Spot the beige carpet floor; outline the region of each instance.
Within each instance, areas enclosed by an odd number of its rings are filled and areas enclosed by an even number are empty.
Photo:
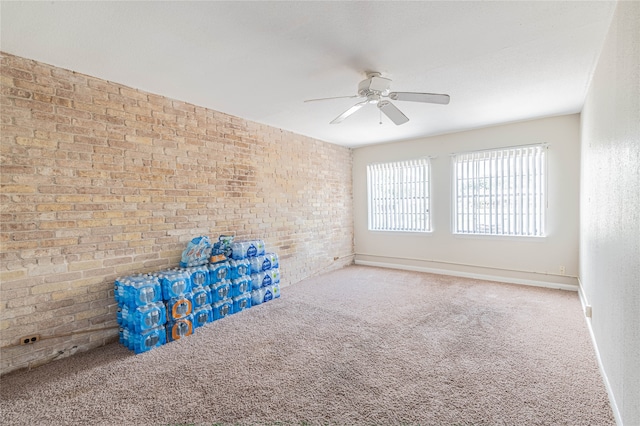
[[[283,288],[281,298],[205,326],[194,335],[136,356],[116,343],[27,371],[16,372],[1,378],[0,387],[1,424],[8,425],[140,425],[212,424],[461,425],[615,425],[576,293],[413,272],[351,266]]]

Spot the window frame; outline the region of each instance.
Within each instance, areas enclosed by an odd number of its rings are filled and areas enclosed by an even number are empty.
[[[494,148],[455,153],[451,155],[451,233],[456,236],[523,238],[545,238],[548,202],[548,143],[533,144]],[[466,164],[474,162],[474,180],[489,179],[497,184],[500,179],[504,189],[504,182],[508,177],[510,187],[512,182],[523,184],[526,175],[528,185],[534,184],[533,194],[527,190],[526,209],[522,203],[523,186],[520,187],[520,194],[512,193],[511,186],[507,193],[493,194],[491,188],[487,197],[485,188],[482,195],[478,195],[479,190],[474,189],[475,193],[465,199],[474,198],[470,205],[467,200],[467,207],[478,208],[473,202],[479,197],[488,198],[490,207],[488,231],[482,232],[476,229],[480,225],[478,219],[480,215],[474,211],[459,213],[460,201],[459,190],[460,180],[458,176],[459,159],[466,157]],[[512,170],[507,166],[508,173],[505,173],[505,161],[525,159],[534,161],[533,172],[530,163],[526,166],[526,174],[522,174],[523,162],[519,164],[520,169],[513,175],[509,174]],[[486,178],[486,161],[494,161],[502,160],[501,166],[489,166],[500,169],[500,173],[491,174]],[[507,202],[520,201],[511,211],[511,203],[505,215],[504,207]],[[524,156],[511,153],[536,150],[533,154],[529,153]],[[467,217],[466,227],[459,222],[461,215]],[[470,229],[468,218],[473,216],[474,226]],[[480,177],[479,164],[485,163]],[[482,226],[487,226],[485,212]],[[533,198],[533,214],[531,211],[531,197]],[[533,215],[533,225],[529,218]],[[495,212],[490,210],[494,204]],[[508,229],[504,230],[507,221]],[[494,225],[492,214],[496,220]],[[526,215],[526,228],[524,225]]]
[[[422,157],[405,160],[375,163],[371,163],[366,166],[367,180],[367,230],[375,232],[393,232],[426,234],[432,232],[431,179],[431,157]],[[404,184],[402,191],[407,191],[407,184],[421,185],[420,188],[413,186],[413,191],[418,191],[417,195],[410,197],[405,196],[393,198],[403,203],[404,211],[396,212],[394,218],[387,212],[386,218],[375,220],[376,210],[374,207],[373,186],[374,171],[380,172],[383,167],[389,173],[405,170],[409,167],[423,167],[422,179],[414,182],[400,182],[396,174],[388,184],[397,186]],[[411,198],[418,200],[423,204],[413,208],[409,207]],[[411,215],[415,215],[416,219],[413,223],[421,226],[401,226],[403,222],[407,225],[412,224]],[[400,225],[394,225],[395,221],[404,218]],[[420,215],[424,215],[424,223],[419,222]],[[424,210],[416,210],[422,208]]]

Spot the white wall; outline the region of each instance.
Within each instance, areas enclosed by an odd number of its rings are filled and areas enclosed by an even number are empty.
[[[619,418],[625,426],[640,425],[640,2],[619,2],[592,81],[581,118],[582,144],[580,259],[580,276],[583,293],[587,302],[592,305],[591,325],[601,362]]]
[[[545,283],[562,286],[577,286],[578,263],[579,175],[579,115],[567,115],[504,125],[410,141],[364,147],[354,150],[353,181],[356,263],[382,264],[421,270],[435,270],[456,275],[482,275],[508,281],[536,284]],[[451,153],[465,151],[529,144],[548,143],[548,179],[547,234],[546,238],[454,236],[451,231]],[[367,199],[366,166],[370,163],[409,159],[424,156],[432,156],[432,213],[433,233],[425,234],[369,231],[367,223]],[[566,276],[560,276],[560,266],[566,267]]]

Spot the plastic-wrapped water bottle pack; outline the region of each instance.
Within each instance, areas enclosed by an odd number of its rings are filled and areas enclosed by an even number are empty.
[[[265,243],[261,240],[235,242],[233,237],[222,235],[213,246],[207,237],[197,237],[189,243],[181,259],[181,268],[174,268],[150,274],[137,274],[116,279],[114,285],[114,296],[118,305],[117,318],[120,329],[120,342],[137,354],[190,335],[206,324],[271,300],[280,297],[280,281],[279,260],[276,253],[265,253]]]

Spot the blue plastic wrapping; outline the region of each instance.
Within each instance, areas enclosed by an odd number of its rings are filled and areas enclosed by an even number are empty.
[[[218,263],[208,265],[209,273],[209,284],[212,285],[228,279],[230,278],[230,269],[229,262],[226,261]]]
[[[193,319],[193,315],[188,315],[188,316],[172,321],[168,322],[166,326],[166,331],[167,341],[171,342],[190,335],[194,332]]]
[[[188,243],[186,248],[183,252],[181,257],[180,266],[184,268],[188,267],[204,265],[208,263],[211,254],[212,246],[208,236],[200,236],[193,239]]]
[[[231,281],[231,292],[230,296],[235,297],[247,292],[251,290],[251,282],[249,278],[245,276]]]
[[[231,295],[231,282],[227,280],[220,282],[211,286],[211,299],[213,303],[229,298]]]
[[[232,299],[228,298],[217,302],[213,305],[214,320],[218,320],[223,318],[231,314],[233,310],[233,303]]]
[[[251,307],[251,293],[246,292],[233,298],[233,312],[234,314],[242,311]]]
[[[204,305],[210,304],[212,303],[211,296],[211,291],[209,286],[201,286],[192,288],[192,302],[194,311],[200,307]]]
[[[188,293],[174,298],[170,298],[166,303],[167,311],[167,321],[174,321],[178,319],[183,318],[189,315],[193,312],[193,308],[192,299],[193,295],[190,293]]]

